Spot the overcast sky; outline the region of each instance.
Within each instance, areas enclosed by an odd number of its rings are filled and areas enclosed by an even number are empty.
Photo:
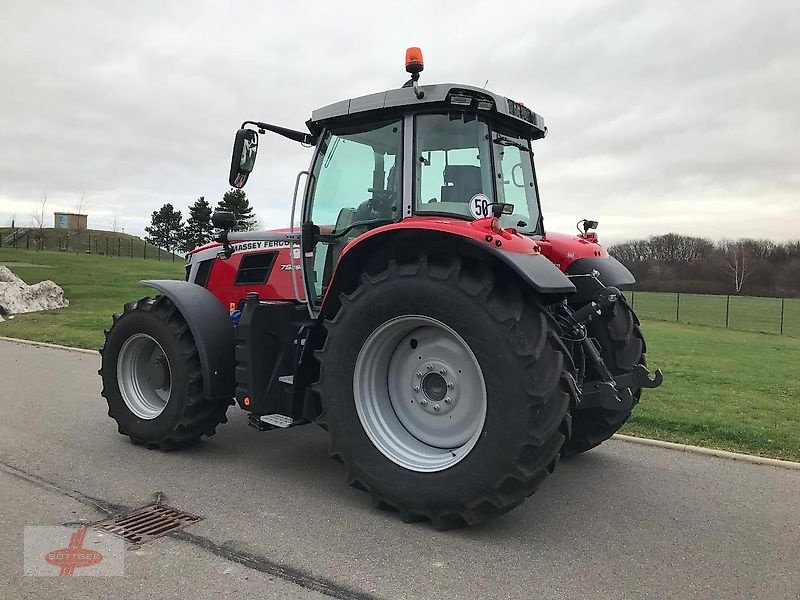
[[[550,133],[534,145],[546,228],[571,232],[580,217],[598,218],[600,238],[613,241],[672,231],[713,237],[757,236],[781,240],[800,237],[800,7],[798,0],[695,1],[425,2],[305,2],[41,1],[3,0],[0,18],[0,225],[28,224],[46,192],[49,224],[54,210],[74,210],[83,194],[91,228],[110,228],[115,218],[126,232],[141,234],[153,210],[168,201],[184,211],[201,194],[214,203],[225,193],[233,134],[243,119],[256,119],[301,129],[314,108],[339,100],[400,86],[406,79],[403,63],[406,46],[420,45],[426,62],[422,83],[455,82],[482,86],[522,102],[543,116]],[[246,190],[264,227],[287,225],[295,173],[308,167],[311,151],[278,136],[263,136],[256,169]]]

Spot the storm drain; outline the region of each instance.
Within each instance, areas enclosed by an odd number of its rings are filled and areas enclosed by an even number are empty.
[[[199,521],[203,518],[160,504],[152,504],[124,514],[115,516],[96,524],[95,527],[115,535],[135,544],[142,544],[175,530],[184,528]]]

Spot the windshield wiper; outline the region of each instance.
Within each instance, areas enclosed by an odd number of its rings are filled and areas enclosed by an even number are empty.
[[[340,231],[327,234],[321,234],[318,236],[318,240],[324,243],[334,243],[355,228],[360,226],[369,225],[379,226],[394,223],[395,219],[371,219],[354,222],[344,229]]]
[[[512,139],[498,134],[496,138],[493,140],[495,144],[506,146],[512,146],[524,151],[529,152],[530,148]]]

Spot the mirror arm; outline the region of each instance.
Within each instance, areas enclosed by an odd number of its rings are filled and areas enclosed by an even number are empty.
[[[229,230],[222,230],[219,234],[216,240],[217,241],[223,244],[223,250],[218,253],[217,255],[220,259],[225,260],[229,259],[234,252],[234,250],[229,241],[228,236]]]
[[[261,122],[249,121],[245,121],[240,128],[245,128],[246,125],[252,125],[263,131],[269,131],[280,135],[294,141],[308,145],[316,145],[317,138],[314,135],[282,127]]]

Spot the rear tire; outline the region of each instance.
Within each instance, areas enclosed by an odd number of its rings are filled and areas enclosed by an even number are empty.
[[[645,356],[646,348],[636,315],[626,302],[622,300],[615,304],[613,309],[609,314],[605,314],[590,324],[587,334],[599,342],[601,349],[601,355],[612,374],[619,375],[631,372],[636,364],[646,364]],[[616,411],[598,408],[574,411],[572,418],[572,436],[562,450],[562,455],[566,457],[585,452],[599,445],[613,435],[627,422],[640,398],[642,388],[636,387],[631,389],[633,401],[628,411]],[[590,371],[587,375],[588,379],[598,378],[599,374]]]
[[[475,524],[510,510],[535,491],[554,468],[568,431],[568,409],[575,399],[572,363],[542,307],[529,300],[509,278],[495,280],[491,269],[480,262],[467,267],[453,257],[436,262],[424,258],[412,264],[396,265],[393,260],[385,271],[373,276],[363,276],[361,284],[351,295],[341,297],[342,306],[332,321],[326,321],[327,337],[320,359],[320,390],[324,411],[318,422],[331,434],[331,455],[349,467],[349,484],[369,492],[376,506],[399,511],[404,521],[429,520],[439,529]],[[427,382],[428,374],[445,373],[442,381]],[[449,426],[457,421],[464,424],[463,431]],[[447,406],[443,394],[454,394]],[[437,412],[431,404],[441,404]]]
[[[227,422],[225,414],[232,401],[210,401],[203,396],[203,383],[199,356],[191,333],[184,319],[173,303],[163,295],[126,304],[122,315],[114,315],[114,322],[110,330],[105,332],[106,340],[101,352],[102,364],[99,372],[103,381],[102,396],[108,401],[108,415],[117,422],[119,433],[128,436],[134,444],[165,450],[171,450],[192,445],[203,435],[214,435],[217,424]]]

